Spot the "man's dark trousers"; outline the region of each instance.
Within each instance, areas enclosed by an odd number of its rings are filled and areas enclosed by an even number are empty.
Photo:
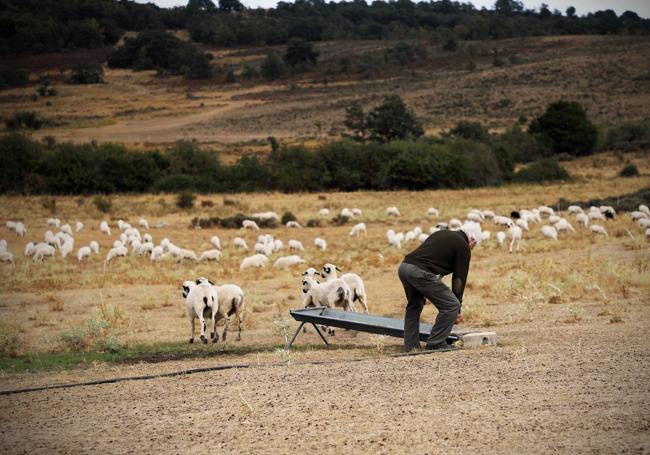
[[[403,285],[408,301],[405,314],[404,331],[405,350],[409,350],[420,346],[419,339],[419,329],[420,317],[424,304],[425,298],[432,302],[439,311],[427,342],[428,347],[438,345],[445,341],[450,334],[457,315],[460,309],[460,303],[454,294],[441,280],[439,276],[407,263],[402,263],[398,270],[398,275]]]

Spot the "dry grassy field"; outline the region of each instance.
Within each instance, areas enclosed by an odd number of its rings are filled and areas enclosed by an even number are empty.
[[[0,396],[0,445],[3,453],[42,452],[175,452],[295,452],[304,448],[319,452],[438,453],[442,452],[517,453],[646,453],[650,445],[650,345],[647,340],[650,318],[650,243],[626,212],[605,223],[610,237],[594,236],[574,223],[577,233],[560,235],[560,241],[544,240],[538,224],[525,233],[519,253],[510,254],[491,239],[474,249],[463,309],[463,329],[491,329],[499,335],[499,346],[412,357],[392,357],[401,350],[401,340],[338,330],[330,348],[322,347],[314,331],[300,335],[295,351],[281,348],[296,325],[288,317],[288,309],[300,307],[300,266],[282,271],[269,267],[240,272],[239,264],[245,253],[232,247],[232,238],[242,235],[252,247],[259,232],[190,228],[191,218],[262,211],[293,212],[303,224],[325,206],[335,214],[343,207],[362,208],[369,235],[356,239],[347,236],[352,224],[335,227],[326,218],[318,228],[262,230],[286,242],[293,237],[305,244],[305,268],[331,262],[361,275],[366,283],[371,313],[402,317],[405,299],[395,270],[414,242],[397,251],[386,243],[385,230],[405,231],[419,225],[424,229],[454,217],[463,218],[470,208],[491,209],[503,215],[520,208],[629,193],[648,187],[649,155],[608,153],[564,163],[576,180],[562,184],[422,192],[204,195],[190,211],[177,209],[172,195],[114,196],[111,216],[100,214],[87,197],[56,197],[57,217],[72,224],[80,219],[87,227],[75,236],[75,249],[98,239],[102,253],[79,265],[76,258],[55,258],[36,264],[21,254],[27,241],[42,239],[49,215],[40,197],[0,197],[0,221],[23,220],[29,230],[23,239],[5,230],[0,234],[16,257],[16,266],[0,265],[0,318],[3,332],[20,336],[19,355],[42,356],[70,350],[65,334],[77,327],[88,331],[84,341],[90,357],[97,341],[114,340],[125,349],[141,345],[151,346],[150,356],[109,362],[86,362],[76,368],[2,370],[0,390],[229,364],[250,364],[251,368],[158,379]],[[247,297],[243,341],[187,346],[189,332],[179,283],[200,276],[241,285]],[[117,236],[116,219],[137,223],[140,216],[167,226],[149,230],[157,244],[166,236],[178,245],[200,251],[210,248],[209,238],[216,233],[222,239],[223,259],[218,263],[158,262],[135,256],[116,259],[103,270],[103,258]],[[619,178],[617,172],[627,160],[639,166],[641,177]],[[97,226],[105,218],[115,228],[111,238],[101,235]],[[394,204],[403,216],[388,220],[383,211]],[[313,246],[314,237],[325,237],[329,248],[322,252]],[[426,306],[422,319],[430,321],[436,316],[431,304]],[[438,207],[441,217],[426,217],[427,207]],[[213,208],[201,207],[200,201],[212,201]],[[490,221],[483,228],[496,233]]]
[[[353,100],[359,100],[367,109],[376,106],[387,94],[399,94],[422,121],[429,135],[450,128],[460,120],[477,120],[495,130],[509,127],[523,115],[530,119],[540,115],[552,100],[567,99],[578,101],[597,124],[610,125],[625,121],[648,120],[650,65],[648,58],[650,43],[647,37],[595,36],[567,36],[563,37],[538,37],[485,42],[468,42],[458,53],[448,53],[428,42],[419,43],[427,48],[428,59],[408,67],[391,66],[374,70],[369,74],[329,74],[342,57],[355,61],[371,56],[378,56],[397,43],[388,41],[373,42],[321,43],[319,68],[272,84],[242,79],[234,84],[188,82],[176,77],[158,77],[154,73],[106,69],[106,84],[79,86],[66,84],[68,73],[59,71],[82,57],[102,61],[105,53],[58,54],[37,59],[30,57],[12,62],[12,66],[32,68],[34,77],[49,74],[60,95],[32,101],[35,86],[0,93],[0,117],[5,118],[17,111],[36,111],[52,124],[35,133],[35,137],[53,136],[59,141],[89,142],[120,142],[139,147],[161,147],[180,139],[193,139],[217,148],[226,162],[236,159],[241,153],[268,150],[265,140],[270,135],[293,142],[339,137],[343,130],[344,108]],[[237,74],[246,64],[259,65],[268,48],[247,48],[237,50],[209,49],[218,64],[231,64]],[[504,67],[493,65],[495,52],[505,63]]]

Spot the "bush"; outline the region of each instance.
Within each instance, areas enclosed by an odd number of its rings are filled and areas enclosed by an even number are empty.
[[[77,327],[73,327],[66,330],[61,333],[60,336],[61,341],[65,349],[74,352],[79,352],[84,350],[88,345],[88,341],[86,332],[81,328]]]
[[[549,105],[545,113],[531,122],[529,130],[531,134],[538,135],[547,143],[555,154],[566,153],[575,156],[584,156],[591,153],[597,140],[597,131],[584,110],[577,102],[559,101]]]
[[[481,124],[477,122],[460,121],[448,133],[450,136],[478,141],[486,141],[489,137],[489,133],[487,129]]]
[[[639,176],[640,174],[638,168],[633,164],[628,164],[620,171],[619,175],[622,177],[632,177]]]
[[[281,218],[281,223],[282,225],[286,225],[289,221],[297,221],[297,219],[295,215],[291,212],[287,211],[285,212],[284,212]]]
[[[295,37],[291,39],[287,45],[286,51],[283,59],[286,64],[292,67],[296,67],[298,65],[303,65],[309,63],[314,66],[316,65],[319,54],[319,52],[314,50],[312,43],[302,38]]]
[[[275,52],[271,52],[267,54],[260,67],[260,74],[267,80],[271,81],[279,79],[282,75],[284,71],[284,67],[281,60]]]
[[[44,121],[37,113],[30,111],[19,111],[21,112],[14,113],[14,115],[5,121],[6,126],[8,130],[14,131],[20,129],[24,127],[30,129],[38,130],[44,125]]]
[[[410,136],[416,138],[421,136],[425,133],[420,123],[412,111],[408,109],[399,95],[389,95],[384,99],[383,103],[369,112],[366,121],[366,126],[370,134],[370,138],[382,142],[387,142],[397,139],[403,139]]]
[[[41,145],[19,134],[12,133],[8,135],[0,137],[0,156],[2,156],[2,164],[0,167],[0,193],[14,192],[23,193],[30,192],[35,189],[41,189],[32,187],[38,185],[37,170],[41,164],[44,154]]]
[[[601,146],[603,148],[619,148],[632,145],[638,145],[650,142],[650,125],[646,123],[623,123],[607,130],[604,142]]]
[[[185,191],[178,194],[176,200],[176,204],[178,208],[185,209],[189,209],[193,208],[194,204],[194,200],[195,198],[194,194],[188,191]]]
[[[566,170],[555,160],[551,159],[547,159],[531,164],[526,168],[522,169],[515,173],[513,180],[517,182],[526,183],[539,183],[549,181],[567,180],[571,177]]]
[[[46,197],[42,199],[41,203],[43,208],[47,210],[52,214],[56,214],[56,199],[48,197]]]
[[[71,82],[75,84],[98,84],[104,82],[103,77],[104,73],[101,65],[96,63],[81,63],[74,66],[72,70]]]
[[[93,198],[93,199],[92,203],[97,209],[98,210],[103,213],[108,213],[111,211],[112,207],[112,202],[109,198],[98,195]]]

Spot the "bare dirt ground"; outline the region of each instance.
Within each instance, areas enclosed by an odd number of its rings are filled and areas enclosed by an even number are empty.
[[[324,43],[320,45],[321,63],[318,70],[293,76],[272,84],[244,81],[233,84],[188,82],[176,77],[157,77],[154,73],[106,69],[106,84],[82,87],[67,84],[57,69],[65,63],[65,55],[43,58],[44,62],[61,63],[47,72],[42,66],[33,67],[37,74],[51,73],[59,96],[32,100],[35,87],[4,91],[0,96],[0,116],[5,119],[18,110],[38,111],[51,125],[34,133],[35,137],[53,136],[60,141],[115,141],[143,147],[166,145],[180,139],[192,139],[215,146],[224,151],[239,147],[238,152],[258,149],[256,142],[272,136],[289,140],[336,138],[343,132],[344,108],[353,100],[358,100],[369,110],[389,94],[399,94],[421,119],[428,134],[452,127],[460,120],[477,120],[496,130],[509,127],[523,115],[529,120],[541,114],[549,103],[558,99],[571,99],[581,103],[595,122],[608,125],[625,121],[648,120],[650,62],[647,58],[650,44],[646,37],[568,36],[564,37],[540,37],[487,42],[469,42],[457,53],[444,52],[428,43],[422,43],[428,50],[428,60],[403,67],[394,66],[373,68],[369,74],[329,72],[342,57],[358,61],[370,56],[378,57],[395,42]],[[213,50],[217,63],[233,65],[237,73],[246,64],[258,65],[268,49]],[[493,64],[495,51],[505,64],[498,67]],[[472,62],[476,69],[467,69]]]
[[[87,228],[75,235],[77,247],[97,238],[103,254],[84,263],[58,257],[43,264],[33,264],[20,255],[26,241],[42,238],[48,213],[37,198],[0,197],[0,221],[23,219],[29,231],[24,239],[2,234],[17,257],[16,267],[0,266],[0,318],[4,328],[18,331],[22,343],[18,354],[66,350],[61,334],[113,309],[109,333],[125,345],[185,342],[189,334],[178,283],[198,275],[240,284],[246,293],[247,309],[242,342],[212,345],[192,345],[201,358],[87,364],[80,368],[0,374],[0,390],[167,372],[220,365],[247,364],[249,368],[166,378],[0,396],[0,450],[4,453],[155,452],[174,453],[215,452],[290,453],[305,449],[318,452],[443,453],[647,453],[650,443],[650,345],[646,339],[650,323],[650,247],[641,230],[624,212],[605,224],[610,237],[594,237],[581,228],[555,242],[543,239],[537,225],[526,233],[519,253],[510,255],[492,239],[474,249],[461,328],[494,330],[499,335],[499,346],[409,357],[392,357],[400,351],[401,340],[338,330],[330,348],[322,347],[314,331],[298,336],[298,350],[281,350],[287,332],[297,327],[287,319],[287,309],[299,307],[300,267],[284,271],[269,268],[239,272],[238,265],[244,254],[230,246],[234,235],[243,235],[251,246],[258,233],[222,229],[188,230],[191,217],[271,210],[291,210],[301,222],[314,217],[321,206],[336,212],[343,207],[362,207],[369,236],[356,240],[346,235],[352,226],[270,230],[276,238],[302,240],[306,266],[333,262],[364,277],[372,313],[401,317],[405,299],[395,271],[411,243],[398,252],[385,244],[385,230],[407,230],[418,224],[426,230],[440,220],[463,216],[473,206],[508,214],[511,209],[556,203],[559,198],[578,200],[628,193],[647,187],[650,162],[646,154],[607,154],[566,163],[577,179],[568,184],[487,188],[474,190],[378,193],[268,194],[199,197],[217,205],[184,211],[174,208],[172,195],[113,196],[112,226],[119,217],[136,223],[140,215],[169,225],[150,230],[157,244],[163,237],[198,251],[208,248],[210,235],[220,235],[225,256],[219,264],[159,263],[136,257],[115,261],[103,272],[102,261],[113,238],[101,237],[97,228],[102,215],[84,198],[57,197],[57,216],[67,222],[82,220]],[[624,162],[637,164],[642,177],[625,179],[615,176]],[[396,204],[404,215],[399,220],[385,218],[384,208]],[[324,253],[312,247],[314,236],[324,237],[330,246]],[[439,218],[429,219],[424,214],[431,205],[442,210]],[[436,312],[427,304],[422,319],[431,322]]]

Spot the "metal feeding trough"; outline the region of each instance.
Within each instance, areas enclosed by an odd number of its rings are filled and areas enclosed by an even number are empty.
[[[290,315],[301,323],[286,347],[291,347],[303,326],[307,323],[312,324],[325,344],[329,344],[317,325],[340,328],[383,335],[401,338],[404,336],[404,321],[399,319],[363,313],[350,312],[324,307],[313,307],[289,311]],[[471,347],[485,345],[496,345],[496,332],[491,332],[453,331],[447,339],[448,344],[461,340],[464,347]],[[432,324],[420,323],[420,332],[419,337],[420,341],[426,341],[431,333]]]

